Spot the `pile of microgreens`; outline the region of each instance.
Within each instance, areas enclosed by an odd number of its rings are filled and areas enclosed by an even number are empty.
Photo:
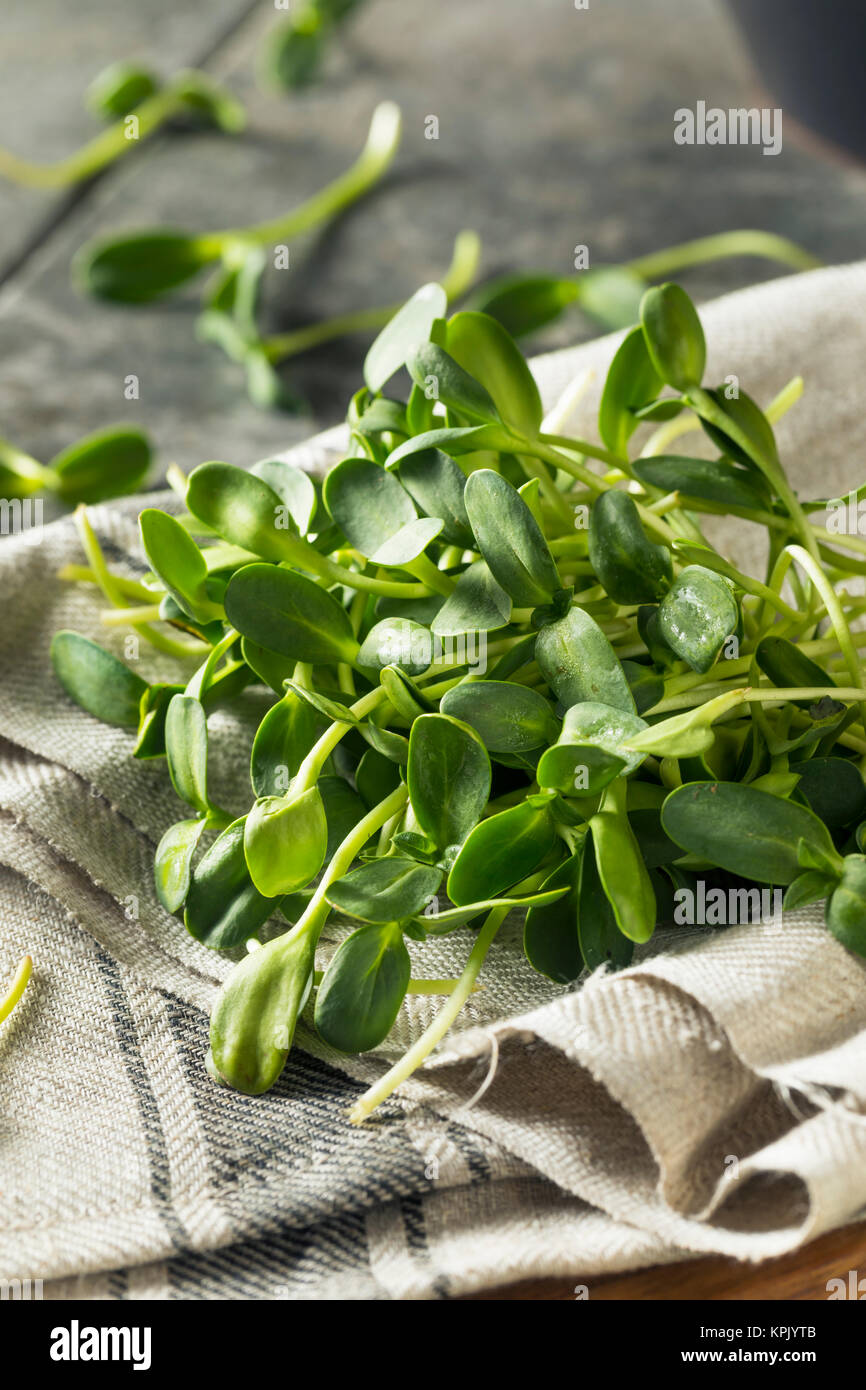
[[[639,319],[614,356],[601,397],[598,443],[547,432],[535,380],[517,346],[496,319],[472,311],[447,315],[444,289],[428,284],[399,311],[373,344],[348,414],[350,450],[320,485],[290,463],[268,459],[249,470],[211,461],[172,481],[186,505],[180,517],[152,507],[140,514],[142,544],[153,574],[143,583],[110,574],[83,508],[76,515],[88,562],[62,573],[98,585],[115,610],[107,616],[196,667],[172,684],[150,684],[99,646],[69,631],[56,634],[51,654],[62,686],[91,715],[135,731],[134,757],[164,759],[186,816],[166,830],[155,855],[156,893],[196,939],[217,950],[248,949],[223,986],[211,1020],[210,1072],[227,1085],[256,1095],[278,1080],[307,999],[321,1040],[346,1054],[374,1049],[387,1037],[407,992],[443,993],[442,1010],[410,1050],[355,1105],[351,1119],[362,1121],[425,1060],[462,1009],[507,913],[521,909],[528,962],[560,985],[600,966],[622,967],[672,912],[676,890],[705,882],[783,886],[788,909],[826,897],[826,925],[847,948],[866,954],[866,699],[858,652],[866,637],[850,627],[866,606],[844,586],[866,571],[866,541],[828,532],[815,518],[827,500],[801,501],[792,490],[778,456],[772,425],[799,397],[798,379],[763,409],[742,390],[704,386],[705,342],[697,314],[683,289],[667,283],[644,294]],[[251,749],[252,807],[235,820],[210,798],[207,713],[252,683],[274,692]],[[722,514],[765,528],[769,553],[763,580],[744,574],[705,538],[701,523]],[[406,943],[458,930],[466,936],[467,963],[458,980],[412,979]],[[316,943],[332,911],[355,924],[320,975]],[[719,452],[715,459],[670,453],[673,440],[699,426]],[[406,399],[384,393],[404,365],[412,382]],[[657,427],[639,454],[629,444],[642,421]]]

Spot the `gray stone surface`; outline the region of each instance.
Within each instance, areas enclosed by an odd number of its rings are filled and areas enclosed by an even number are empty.
[[[673,141],[673,112],[700,99],[726,107],[758,100],[760,88],[726,12],[717,0],[593,0],[578,12],[570,0],[370,0],[329,53],[320,84],[291,99],[257,90],[252,67],[261,32],[275,20],[272,4],[227,0],[82,0],[74,8],[54,0],[5,0],[0,76],[0,139],[20,152],[47,158],[65,152],[93,129],[79,106],[83,85],[112,56],[154,57],[165,71],[210,54],[207,65],[250,103],[250,132],[232,140],[209,134],[159,138],[71,200],[0,188],[0,266],[16,265],[0,293],[0,429],[40,457],[111,421],[135,420],[153,432],[163,464],[175,458],[185,469],[208,457],[247,463],[339,418],[359,376],[364,340],[345,340],[298,360],[292,376],[312,404],[307,418],[262,413],[247,402],[238,368],[193,337],[197,287],[147,309],[122,309],[82,299],[69,285],[69,258],[94,233],[164,222],[203,230],[260,220],[288,209],[346,166],[360,147],[372,107],[385,96],[399,101],[406,119],[403,146],[388,182],[329,231],[293,252],[293,269],[269,275],[266,320],[279,329],[403,296],[441,270],[460,226],[474,226],[484,238],[484,272],[526,267],[569,273],[575,243],[586,243],[595,264],[651,251],[686,238],[740,226],[758,226],[791,236],[830,262],[862,256],[866,201],[866,172],[813,151],[786,127],[785,150],[774,159],[753,148],[678,148]],[[699,300],[777,272],[764,261],[731,261],[687,272],[681,280]],[[572,313],[531,346],[546,348],[592,335],[593,329]],[[141,400],[124,402],[123,379],[130,372],[141,378]],[[423,138],[427,115],[440,118],[439,140]]]

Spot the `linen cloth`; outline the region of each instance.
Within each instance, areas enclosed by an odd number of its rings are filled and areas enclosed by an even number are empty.
[[[152,852],[165,827],[182,814],[162,763],[134,763],[129,733],[99,725],[65,698],[52,675],[48,649],[54,630],[69,626],[128,656],[121,632],[101,626],[95,589],[58,582],[58,567],[82,560],[72,521],[65,520],[0,545],[0,981],[28,951],[36,962],[31,986],[0,1034],[0,1278],[43,1279],[45,1296],[114,1299],[433,1299],[533,1276],[568,1275],[591,1290],[594,1276],[712,1251],[759,1261],[857,1217],[866,1206],[866,966],[825,933],[819,906],[756,926],[663,931],[625,971],[561,989],[534,973],[522,957],[519,922],[505,926],[460,1021],[425,1069],[361,1129],[345,1120],[351,1102],[428,1023],[438,1001],[413,996],[381,1053],[346,1060],[324,1048],[303,1022],[284,1075],[273,1093],[251,1099],[214,1086],[204,1070],[208,1010],[232,963],[199,945],[159,905],[152,886]],[[777,426],[783,460],[802,495],[838,494],[861,482],[866,264],[777,280],[705,306],[709,382],[733,375],[763,404],[800,371],[807,377],[804,398]],[[619,334],[535,360],[534,366],[547,408],[582,379],[581,399],[560,411],[558,427],[594,438],[598,393]],[[253,690],[210,717],[215,800],[240,814],[249,805],[248,753],[265,697]],[[133,500],[92,509],[91,518],[113,567],[129,576],[144,572]],[[463,931],[412,948],[416,975],[459,974],[471,937]],[[337,429],[286,455],[315,470],[338,458],[343,433]],[[142,646],[138,668],[148,678],[175,675],[178,665]],[[730,553],[749,558],[748,526],[724,533]],[[704,451],[699,433],[671,446],[682,452]]]

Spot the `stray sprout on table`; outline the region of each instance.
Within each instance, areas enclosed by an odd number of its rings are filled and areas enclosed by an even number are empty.
[[[209,123],[225,133],[236,134],[245,127],[244,107],[234,97],[205,73],[186,69],[163,85],[149,70],[123,62],[111,65],[94,79],[86,94],[86,103],[92,114],[113,123],[73,154],[53,163],[43,164],[27,161],[0,147],[0,176],[23,186],[46,189],[67,187],[94,176],[139,146],[145,139],[179,118]]]
[[[397,312],[368,351],[363,384],[348,406],[348,453],[321,484],[283,460],[266,460],[247,470],[213,461],[173,480],[186,502],[180,517],[154,507],[141,512],[141,541],[153,575],[144,584],[110,574],[83,508],[77,518],[87,560],[64,576],[98,585],[119,620],[180,660],[176,682],[149,684],[99,645],[68,631],[56,634],[51,653],[61,685],[90,715],[130,730],[134,758],[163,758],[186,815],[166,829],[155,854],[156,893],[199,942],[223,952],[258,943],[236,963],[213,1009],[208,1069],[220,1082],[255,1095],[277,1082],[307,1001],[319,1037],[345,1054],[376,1049],[388,1035],[408,991],[434,987],[412,979],[407,938],[419,963],[427,937],[458,931],[466,944],[466,966],[425,1033],[354,1107],[352,1121],[362,1121],[421,1065],[460,1013],[510,911],[524,914],[523,945],[531,966],[562,986],[599,967],[621,968],[674,912],[682,891],[784,889],[788,909],[826,898],[826,926],[847,949],[866,955],[866,697],[859,656],[866,601],[846,586],[866,571],[866,541],[819,524],[827,499],[803,500],[790,487],[772,425],[799,397],[797,380],[764,409],[744,392],[703,384],[706,344],[697,313],[683,289],[669,282],[642,294],[638,321],[615,352],[601,396],[597,441],[544,432],[538,387],[506,328],[480,311],[448,313],[445,289],[428,284]],[[214,801],[208,777],[208,712],[252,683],[274,693],[252,745],[250,810],[236,819]],[[723,514],[764,529],[768,554],[762,578],[740,571],[704,534],[705,521]],[[315,953],[331,913],[355,925],[319,976]],[[718,453],[714,459],[669,451],[686,430],[702,430]],[[384,394],[402,367],[411,382],[407,396]],[[632,438],[645,421],[656,430],[639,452]]]
[[[315,82],[330,42],[351,14],[360,7],[362,0],[300,0],[290,14],[269,30],[261,47],[259,59],[259,73],[263,85],[291,92]]]

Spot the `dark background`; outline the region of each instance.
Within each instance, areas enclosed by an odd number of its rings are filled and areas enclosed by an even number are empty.
[[[287,210],[343,169],[359,151],[375,101],[391,96],[404,108],[402,149],[387,183],[325,234],[292,251],[293,268],[269,281],[268,322],[276,329],[402,297],[445,268],[457,229],[472,226],[483,236],[485,273],[521,267],[570,274],[575,243],[586,243],[594,265],[649,252],[689,237],[740,227],[760,227],[790,236],[830,263],[864,255],[866,170],[801,136],[786,111],[783,153],[772,159],[755,147],[678,147],[673,143],[674,112],[679,106],[771,104],[722,0],[591,0],[588,11],[576,11],[572,0],[369,0],[331,47],[319,84],[294,96],[260,93],[254,82],[254,60],[261,36],[281,15],[262,0],[4,0],[0,54],[0,144],[41,161],[65,156],[99,128],[81,106],[84,87],[110,60],[143,59],[167,75],[184,65],[201,65],[227,82],[249,104],[249,131],[235,140],[209,133],[155,138],[98,180],[68,195],[0,186],[0,433],[44,458],[85,432],[118,421],[142,423],[159,445],[161,466],[174,459],[186,469],[209,457],[246,464],[340,418],[358,381],[365,340],[345,340],[297,361],[292,376],[313,404],[312,417],[265,414],[247,402],[238,368],[193,336],[199,285],[151,309],[123,309],[82,299],[69,286],[69,258],[96,232],[166,223],[201,231],[263,219]],[[766,262],[737,259],[683,273],[682,282],[700,300],[778,272]],[[562,346],[594,332],[572,311],[532,347]],[[124,402],[122,380],[131,372],[141,379],[141,400]],[[440,140],[424,140],[424,117],[439,116]]]

